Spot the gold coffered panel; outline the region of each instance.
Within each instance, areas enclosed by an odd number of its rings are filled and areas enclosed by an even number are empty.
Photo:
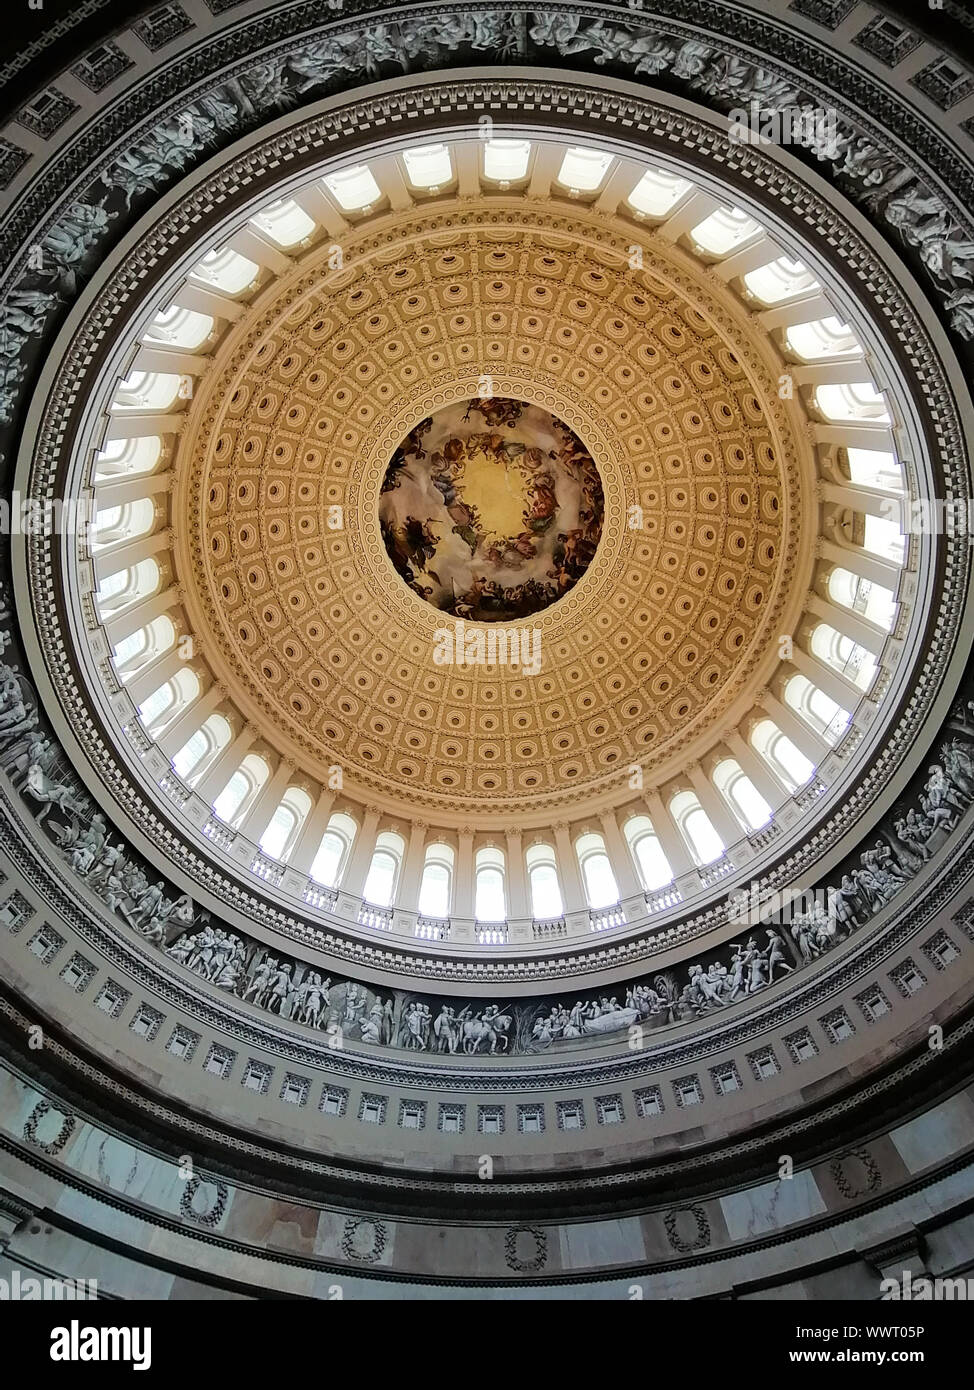
[[[584,215],[552,214],[550,205],[503,207],[442,206],[349,240],[343,271],[329,270],[326,249],[266,288],[227,337],[199,390],[180,444],[177,515],[193,519],[176,539],[187,612],[216,671],[249,721],[295,765],[321,779],[338,763],[348,786],[380,804],[436,807],[440,812],[490,820],[628,790],[629,769],[638,764],[652,781],[705,750],[767,676],[808,581],[797,564],[815,520],[802,518],[799,444],[777,395],[774,356],[727,292],[685,253],[651,239],[644,242],[644,269],[630,269],[624,242]],[[503,666],[441,667],[432,661],[436,630],[451,621],[403,585],[384,550],[378,524],[378,495],[389,460],[406,433],[424,417],[481,391],[486,376],[494,393],[536,404],[564,421],[591,451],[605,486],[605,523],[597,553],[577,585],[553,606],[525,621],[541,633],[542,670],[529,676]]]

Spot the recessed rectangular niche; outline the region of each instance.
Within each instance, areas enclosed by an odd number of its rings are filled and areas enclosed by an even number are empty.
[[[345,1114],[348,1096],[348,1091],[343,1088],[326,1085],[323,1090],[319,1108],[322,1113],[341,1117]]]
[[[439,1110],[438,1127],[442,1132],[458,1134],[463,1133],[465,1125],[465,1106],[446,1103],[440,1103]]]
[[[399,1125],[404,1129],[421,1130],[425,1127],[426,1105],[424,1101],[409,1101],[403,1100],[400,1105]]]
[[[595,1097],[596,1114],[598,1123],[604,1125],[621,1124],[624,1120],[624,1113],[621,1095],[613,1094],[612,1095],[600,1096]]]
[[[141,1002],[129,1026],[132,1031],[147,1041],[154,1040],[164,1020],[163,1014],[146,1003]]]
[[[248,1059],[241,1078],[241,1083],[246,1089],[251,1090],[263,1095],[268,1091],[273,1069],[270,1065],[254,1059]]]
[[[529,1134],[539,1134],[543,1132],[545,1127],[544,1110],[543,1105],[529,1104],[522,1104],[517,1106],[518,1133]]]
[[[661,1091],[658,1086],[639,1089],[633,1093],[638,1113],[641,1118],[650,1118],[664,1113],[664,1105]]]
[[[167,1044],[167,1051],[173,1055],[187,1061],[191,1059],[199,1040],[199,1035],[177,1024]]]

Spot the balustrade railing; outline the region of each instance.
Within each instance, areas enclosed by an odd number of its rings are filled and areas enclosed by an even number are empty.
[[[425,940],[442,941],[449,939],[451,926],[450,918],[435,918],[421,916],[417,918],[414,930],[414,934],[416,938]]]
[[[585,932],[585,916],[565,915],[557,918],[491,923],[464,920],[458,925],[449,918],[436,918],[400,909],[384,908],[354,898],[289,867],[287,863],[273,858],[216,814],[211,805],[181,779],[171,766],[154,776],[158,786],[170,802],[181,811],[189,826],[230,859],[233,870],[239,873],[242,867],[263,884],[273,887],[312,912],[336,915],[371,930],[401,935],[405,939],[435,942],[473,943],[488,947],[554,942]],[[771,846],[781,835],[781,824],[776,821],[727,848],[721,858],[643,896],[646,918],[693,906],[694,898],[737,873],[758,852]],[[641,913],[634,905],[639,899],[597,910],[581,909],[588,916],[588,931],[599,932],[638,925]],[[798,814],[807,811],[828,789],[818,772],[779,809],[792,805]],[[137,722],[125,726],[125,733],[144,760],[159,759],[159,749]],[[846,739],[856,731],[847,726]]]
[[[616,928],[627,924],[627,918],[621,904],[616,904],[603,909],[590,911],[589,916],[591,931],[602,931]]]

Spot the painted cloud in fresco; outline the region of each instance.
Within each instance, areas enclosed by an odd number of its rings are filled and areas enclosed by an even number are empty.
[[[602,531],[604,504],[601,480],[588,450],[568,427],[540,407],[496,397],[459,402],[418,423],[395,452],[384,479],[378,514],[386,550],[398,574],[418,595],[443,612],[479,623],[523,618],[549,606],[574,586],[593,559]]]

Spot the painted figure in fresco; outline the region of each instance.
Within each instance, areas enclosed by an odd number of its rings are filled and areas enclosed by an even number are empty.
[[[605,501],[597,468],[584,446],[570,430],[540,409],[502,398],[469,400],[465,409],[452,406],[423,422],[400,446],[389,465],[380,494],[380,527],[387,553],[404,583],[446,613],[474,622],[508,621],[530,616],[556,601],[578,581],[594,557],[601,535]]]

